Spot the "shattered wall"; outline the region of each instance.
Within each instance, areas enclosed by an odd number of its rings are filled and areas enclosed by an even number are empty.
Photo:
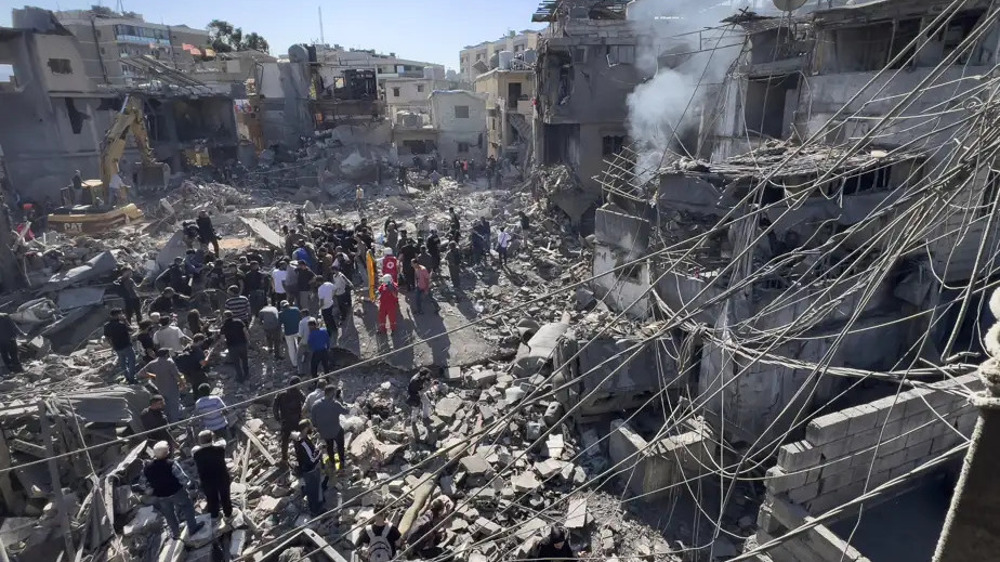
[[[620,266],[635,260],[646,253],[649,242],[650,224],[646,220],[608,209],[597,209],[595,217],[595,235],[597,244],[594,249],[593,288],[613,309],[620,310],[627,309],[627,315],[634,318],[647,318],[651,309],[647,293],[651,283],[650,265],[646,259],[629,267],[615,270]]]
[[[262,107],[261,124],[265,139],[270,143],[284,143],[291,146],[297,146],[299,137],[312,134],[315,128],[309,110],[310,84],[308,64],[275,62],[260,64],[259,89],[262,99]]]

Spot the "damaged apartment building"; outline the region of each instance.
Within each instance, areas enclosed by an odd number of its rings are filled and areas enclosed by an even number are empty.
[[[997,277],[998,237],[993,217],[1000,183],[988,146],[993,142],[992,83],[1000,26],[988,2],[884,1],[818,9],[808,14],[770,18],[742,11],[725,22],[744,30],[745,45],[700,124],[706,162],[670,155],[649,182],[604,181],[606,203],[595,212],[594,291],[615,309],[635,318],[663,320],[679,350],[671,377],[686,378],[712,432],[747,458],[777,458],[765,481],[767,493],[749,548],[768,543],[755,559],[772,561],[928,559],[947,504],[919,512],[938,526],[930,536],[909,542],[895,557],[878,543],[897,544],[864,524],[852,531],[854,509],[778,545],[768,542],[875,487],[922,469],[923,464],[961,444],[971,433],[976,413],[957,390],[980,387],[964,357],[982,357],[981,328],[996,321],[987,306],[986,286]],[[955,474],[955,463],[927,472],[916,487]],[[907,494],[908,484],[873,501],[918,502]],[[611,164],[627,169],[636,153],[611,159]],[[882,524],[901,514],[874,507]]]
[[[221,158],[235,158],[237,142],[232,96],[227,92],[223,94],[169,65],[148,57],[117,56],[118,65],[135,70],[144,80],[124,80],[123,75],[111,76],[108,72],[109,64],[95,66],[85,54],[81,41],[50,12],[34,8],[23,8],[13,12],[13,28],[0,30],[0,64],[8,65],[9,75],[0,88],[0,96],[5,109],[0,127],[0,144],[3,148],[11,183],[16,191],[41,199],[48,195],[59,201],[59,192],[78,169],[86,177],[97,177],[104,135],[122,107],[125,95],[141,96],[144,105],[146,126],[155,157],[178,171],[186,165],[187,156],[193,148],[207,146]],[[123,171],[128,175],[131,164],[139,160],[137,149],[125,153]],[[124,33],[133,31],[116,25],[101,28],[109,33]]]

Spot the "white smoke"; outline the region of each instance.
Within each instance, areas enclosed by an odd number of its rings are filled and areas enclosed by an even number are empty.
[[[706,7],[706,0],[635,0],[629,5],[628,18],[639,35],[644,38],[637,47],[636,64],[650,79],[637,86],[627,99],[629,133],[639,153],[636,169],[640,182],[653,178],[665,151],[678,148],[680,136],[685,128],[696,126],[707,94],[712,86],[720,82],[740,52],[740,48],[728,46],[739,42],[739,36],[731,32],[722,37],[722,30],[706,31],[706,28],[719,28],[721,19],[737,11],[729,4]]]

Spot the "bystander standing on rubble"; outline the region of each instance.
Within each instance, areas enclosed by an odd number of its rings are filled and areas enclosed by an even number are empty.
[[[193,338],[195,335],[200,334],[209,335],[209,328],[207,323],[202,319],[200,311],[197,309],[188,310],[185,334]]]
[[[384,257],[382,258],[381,269],[382,276],[389,275],[393,283],[397,283],[399,276],[399,261],[393,254],[392,248],[384,248]]]
[[[353,283],[341,269],[335,267],[332,274],[332,280],[334,287],[333,295],[337,305],[339,317],[338,318],[339,324],[343,324],[351,320],[353,311],[352,302],[352,293],[355,288]]]
[[[299,374],[305,376],[311,376],[310,368],[312,356],[308,340],[310,332],[310,323],[315,322],[308,309],[303,309],[300,313],[300,318],[298,330],[298,354],[297,361]]]
[[[308,435],[311,427],[309,420],[300,420],[299,430],[292,434],[297,463],[296,474],[301,480],[303,490],[307,499],[311,515],[315,517],[322,514],[324,505],[321,483],[321,472],[320,468],[321,454]]]
[[[440,311],[440,307],[431,295],[431,278],[430,271],[423,265],[419,263],[415,263],[414,268],[416,278],[415,283],[416,292],[415,295],[415,310],[417,314],[423,314],[423,306],[425,301],[434,307],[435,313]]]
[[[160,441],[167,442],[172,450],[176,448],[176,442],[170,432],[168,427],[169,423],[165,413],[166,403],[164,397],[160,395],[152,395],[150,399],[148,407],[141,412],[140,419],[145,433],[144,439],[154,443]]]
[[[173,321],[172,316],[165,316],[160,318],[159,323],[160,327],[153,336],[153,342],[158,350],[168,350],[171,356],[174,356],[182,351],[185,345],[191,341]]]
[[[124,320],[124,315],[122,309],[113,309],[110,314],[110,318],[104,327],[104,336],[108,341],[119,359],[119,364],[128,383],[136,385],[136,357],[133,345],[131,330]]]
[[[507,265],[508,253],[513,238],[511,234],[507,231],[506,227],[501,227],[497,242],[498,262],[499,267],[503,268]]]
[[[138,332],[135,339],[140,345],[142,362],[147,362],[155,358],[156,354],[156,349],[153,340],[153,330],[155,326],[151,320],[144,320],[139,323]]]
[[[282,326],[282,331],[289,359],[293,368],[297,365],[298,351],[298,330],[301,319],[300,310],[286,300],[280,302],[279,320]]]
[[[331,336],[327,329],[320,328],[316,320],[311,320],[308,324],[309,332],[307,340],[307,344],[311,355],[310,364],[310,376],[314,378],[317,376],[319,367],[322,365],[324,374],[333,370],[333,364],[329,355],[329,349],[331,342]]]
[[[339,470],[344,470],[346,465],[345,448],[345,436],[340,417],[350,412],[341,401],[341,391],[337,385],[327,384],[324,389],[324,396],[310,407],[310,418],[313,425],[325,443],[327,453],[332,463],[336,450],[338,462]]]
[[[445,530],[441,524],[453,507],[452,501],[445,496],[437,496],[430,504],[428,508],[414,523],[407,535],[406,540],[407,548],[422,559],[436,559],[444,554],[444,550],[439,546],[445,538]]]
[[[192,448],[192,454],[198,471],[200,487],[206,498],[207,508],[214,526],[218,520],[221,513],[226,519],[231,521],[233,514],[233,505],[231,499],[231,477],[226,462],[226,440],[216,438],[210,430],[203,430],[198,434],[199,444]]]
[[[149,309],[150,314],[155,313],[162,315],[167,315],[171,314],[176,310],[187,308],[189,300],[187,296],[177,293],[173,287],[166,287],[158,297],[151,302]]]
[[[449,250],[446,252],[445,259],[448,265],[450,279],[455,290],[459,290],[461,286],[460,277],[461,279],[461,254],[456,242],[453,241],[449,243]]]
[[[270,283],[268,276],[260,270],[260,264],[256,260],[250,263],[250,269],[245,275],[243,279],[243,294],[248,298],[250,305],[251,316],[256,315],[267,303],[267,293]]]
[[[364,190],[361,185],[357,185],[355,192],[355,207],[356,211],[360,214],[364,211]]]
[[[319,303],[320,311],[326,329],[332,334],[336,334],[337,330],[336,313],[335,309],[336,301],[334,297],[335,287],[334,283],[330,280],[325,280],[317,289],[317,295]]]
[[[261,322],[261,325],[265,334],[265,343],[272,353],[275,360],[281,360],[281,350],[284,345],[283,336],[283,326],[280,320],[278,308],[269,305],[262,308],[257,315]]]
[[[302,419],[302,410],[306,399],[298,386],[302,380],[297,376],[293,376],[288,381],[289,387],[276,395],[272,405],[272,410],[275,420],[280,424],[281,462],[287,467],[289,442],[291,434],[298,429],[299,423]]]
[[[146,494],[154,498],[157,509],[164,517],[174,540],[179,540],[181,536],[178,518],[178,513],[185,519],[189,536],[194,535],[204,527],[204,523],[197,522],[195,508],[187,490],[190,481],[178,462],[169,458],[170,448],[167,442],[160,441],[153,446],[154,458],[144,465],[140,486]]]
[[[186,295],[190,294],[189,278],[186,274],[186,270],[183,257],[176,257],[171,265],[159,275],[155,281],[156,288],[163,287],[168,287],[181,294]]]
[[[399,253],[401,262],[402,283],[408,291],[412,291],[415,287],[415,282],[414,261],[417,257],[418,251],[415,240],[409,237],[401,246]]]
[[[399,291],[397,285],[390,275],[383,275],[381,283],[377,290],[378,298],[377,333],[386,333],[386,326],[387,320],[389,325],[389,330],[395,333],[397,328],[397,321],[399,305]]]
[[[119,277],[114,283],[115,292],[123,299],[124,303],[125,320],[129,323],[133,317],[137,324],[142,321],[141,303],[133,276],[133,270],[129,267],[125,267],[122,271]]]
[[[17,337],[26,335],[7,313],[0,313],[0,356],[8,372],[13,373],[21,373],[23,369],[20,359],[17,341]]]
[[[384,254],[385,256],[392,255],[392,253],[396,251],[399,243],[399,232],[396,223],[389,218],[384,229],[384,242],[383,244],[386,250]]]
[[[325,375],[314,380],[312,384],[312,390],[305,396],[302,413],[303,417],[307,417],[310,416],[311,409],[314,404],[324,397],[325,393],[325,388],[329,382]]]
[[[288,270],[287,263],[283,260],[279,260],[271,273],[272,291],[271,295],[272,299],[271,301],[275,306],[279,306],[282,301],[289,300],[285,284],[288,276]]]
[[[224,305],[224,312],[229,312],[233,317],[238,319],[249,325],[252,317],[249,299],[245,296],[240,294],[239,287],[234,285],[228,288],[228,297]]]
[[[211,394],[211,388],[208,383],[203,383],[198,387],[197,392],[199,397],[196,401],[193,416],[199,419],[203,428],[211,431],[216,435],[228,440],[230,437],[228,423],[226,418],[227,408],[225,402],[218,396]]]
[[[402,545],[402,536],[398,528],[388,520],[385,514],[386,504],[383,500],[378,500],[374,506],[375,512],[371,523],[365,526],[354,545],[362,559],[368,562],[387,562],[393,559]]]
[[[432,229],[430,234],[425,242],[427,252],[430,257],[430,264],[429,268],[433,274],[438,274],[439,273],[441,262],[441,240],[436,229]]]
[[[236,370],[236,382],[242,384],[248,382],[250,378],[250,367],[248,353],[248,348],[250,339],[248,325],[228,309],[223,316],[224,320],[221,329],[222,336],[224,337],[229,355],[233,362]]]
[[[293,253],[293,258],[301,264],[303,264],[310,270],[314,272],[317,270],[317,264],[312,254],[309,250],[305,241],[300,241],[297,248]]]
[[[314,299],[313,282],[315,274],[306,262],[299,260],[296,275],[297,305],[301,308],[307,308],[315,311]]]
[[[166,406],[165,411],[168,421],[172,423],[180,421],[183,417],[180,401],[180,395],[185,387],[185,382],[175,363],[171,358],[168,349],[162,348],[157,351],[157,358],[148,363],[138,372],[137,377],[151,379],[159,394],[164,400]]]
[[[184,241],[188,249],[193,249],[195,243],[199,237],[199,231],[197,223],[198,222],[187,220],[181,222],[181,233],[182,231]]]
[[[215,230],[212,220],[207,211],[201,210],[196,221],[198,229],[198,239],[203,249],[206,249],[211,244],[214,254],[217,258],[222,257],[219,244],[219,237]]]
[[[410,408],[410,414],[411,422],[417,424],[430,418],[431,410],[431,401],[428,395],[428,390],[431,383],[431,373],[428,368],[422,367],[411,378],[408,384],[407,391],[407,403]]]

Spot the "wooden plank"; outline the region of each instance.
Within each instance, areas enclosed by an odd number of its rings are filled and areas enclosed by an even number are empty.
[[[256,435],[255,435],[244,426],[241,426],[240,429],[250,442],[254,444],[271,466],[277,464],[276,459],[269,452]]]

